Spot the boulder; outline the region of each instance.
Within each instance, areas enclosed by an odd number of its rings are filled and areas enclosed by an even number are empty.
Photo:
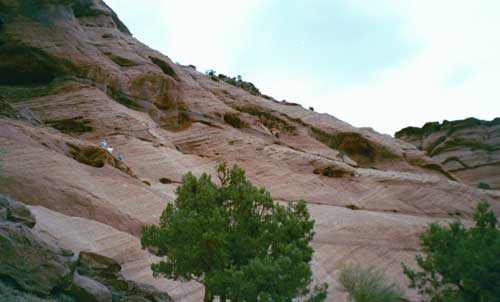
[[[94,253],[90,252],[86,252],[82,251],[79,255],[78,264],[78,271],[82,274],[88,276],[95,277],[99,277],[105,279],[116,279],[120,274],[121,268],[120,264],[111,258]]]
[[[167,302],[171,302],[172,300],[170,296],[164,292],[159,291],[155,288],[153,286],[141,283],[129,282],[132,286],[130,298],[134,298],[138,301],[142,301]]]
[[[92,279],[85,276],[79,275],[76,271],[73,277],[73,283],[71,289],[72,296],[78,301],[99,302],[112,302],[112,295],[110,291],[107,287],[96,281]]]
[[[10,198],[6,196],[0,194],[0,219],[2,219],[2,216],[6,216],[5,219],[13,222],[17,222],[25,225],[31,228],[37,223],[34,217],[31,213],[29,209],[21,203]]]
[[[40,296],[49,296],[56,288],[65,288],[68,284],[68,280],[71,280],[71,270],[70,259],[60,255],[57,249],[39,240],[35,236],[29,228],[24,225],[7,222],[0,222],[0,275],[7,276],[15,282],[18,287],[25,291],[33,293]]]

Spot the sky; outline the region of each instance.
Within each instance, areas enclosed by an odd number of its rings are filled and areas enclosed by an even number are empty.
[[[181,64],[193,64],[202,72],[211,69],[230,76],[240,75],[257,86],[261,92],[277,99],[300,103],[306,108],[312,107],[318,112],[327,113],[358,127],[370,127],[382,133],[391,134],[407,126],[421,126],[427,122],[460,119],[471,117],[490,120],[500,115],[500,1],[496,0],[245,0],[144,0],[140,1],[104,0],[112,7],[136,38]]]

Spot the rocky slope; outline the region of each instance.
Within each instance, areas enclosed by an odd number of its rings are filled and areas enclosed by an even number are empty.
[[[412,127],[408,127],[396,133],[396,137],[412,144],[424,151],[447,170],[455,175],[464,182],[475,187],[500,190],[500,117],[490,121],[485,121],[472,118],[463,120],[426,123],[422,128]]]
[[[110,258],[90,252],[80,252],[77,257],[72,251],[60,248],[59,242],[36,230],[30,229],[35,226],[36,220],[29,209],[21,203],[0,194],[0,295],[1,301],[21,302],[72,302],[84,301],[109,302],[114,301],[131,302],[168,302],[172,301],[168,294],[157,291],[153,286],[128,281],[122,276],[121,267],[116,261]]]
[[[418,235],[429,222],[446,220],[459,213],[466,221],[479,200],[489,200],[496,211],[500,213],[500,196],[499,192],[478,190],[463,183],[440,164],[413,145],[365,128],[356,128],[330,115],[316,113],[291,103],[277,101],[252,90],[204,75],[191,66],[174,65],[170,59],[136,40],[109,7],[99,0],[46,0],[33,2],[28,0],[0,0],[0,191],[27,204],[37,220],[35,230],[77,254],[82,251],[96,253],[113,259],[122,266],[122,275],[128,280],[150,285],[169,294],[176,301],[200,301],[202,294],[200,285],[153,278],[148,265],[157,259],[140,248],[139,235],[141,224],[156,222],[166,204],[174,200],[174,191],[187,171],[213,173],[217,162],[236,163],[244,167],[251,182],[269,189],[276,201],[306,199],[316,223],[314,270],[317,280],[330,282],[329,301],[342,301],[346,298],[336,287],[336,269],[341,262],[352,260],[380,267],[404,286],[400,261],[410,263],[418,249]],[[125,158],[123,164],[101,153],[95,146],[104,138]],[[414,292],[408,291],[409,299],[418,300]]]

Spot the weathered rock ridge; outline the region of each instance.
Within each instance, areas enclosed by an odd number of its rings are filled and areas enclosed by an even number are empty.
[[[496,211],[500,213],[500,193],[492,191],[479,190],[463,183],[438,162],[413,145],[366,128],[356,128],[330,115],[319,114],[292,103],[282,102],[209,77],[190,66],[175,65],[169,58],[139,42],[104,2],[97,0],[0,0],[0,193],[7,194],[28,205],[37,220],[34,230],[77,254],[84,251],[109,257],[122,267],[122,276],[131,282],[147,284],[156,290],[166,292],[177,301],[200,301],[202,293],[199,284],[153,278],[149,266],[156,258],[140,248],[138,237],[142,223],[156,223],[165,205],[174,199],[174,191],[185,173],[214,173],[215,165],[222,160],[242,166],[252,182],[268,189],[277,201],[305,199],[316,222],[314,272],[318,280],[331,283],[329,301],[342,301],[346,298],[336,288],[336,273],[339,263],[349,260],[378,265],[404,286],[400,262],[413,263],[413,257],[418,250],[418,235],[429,222],[442,221],[460,215],[465,220],[470,219],[472,210],[480,200],[488,200]],[[125,158],[122,163],[96,147],[104,137]],[[103,297],[107,295],[100,287],[80,277],[78,293],[91,287]],[[414,291],[408,291],[409,298],[417,300]]]
[[[396,133],[396,137],[412,144],[424,151],[447,170],[455,175],[464,182],[475,187],[500,190],[500,117],[490,121],[485,121],[472,118],[463,120],[426,123],[422,128],[412,127],[408,127]]]
[[[58,301],[71,302],[85,301],[92,302],[121,302],[130,301],[153,302],[168,302],[173,301],[166,293],[162,293],[150,286],[125,280],[121,273],[122,267],[113,259],[90,252],[81,251],[77,257],[71,250],[62,249],[58,241],[37,230],[32,230],[36,222],[30,210],[21,203],[0,194],[0,218],[0,295],[1,301],[24,302],[54,302]]]

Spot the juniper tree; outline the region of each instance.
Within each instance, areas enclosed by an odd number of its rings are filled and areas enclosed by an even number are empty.
[[[270,193],[263,189],[258,189],[246,179],[244,171],[235,165],[231,170],[223,164],[218,167],[218,176],[220,185],[216,185],[207,174],[197,177],[189,173],[184,177],[183,182],[177,189],[175,202],[168,205],[162,214],[158,225],[144,226],[142,233],[142,245],[157,255],[165,258],[151,266],[155,275],[183,281],[196,280],[205,286],[205,301],[212,301],[215,295],[220,296],[222,301],[229,299],[233,301],[291,301],[295,298],[308,296],[316,302],[326,298],[326,285],[320,286],[317,291],[311,294],[309,289],[312,278],[310,264],[313,254],[313,250],[310,245],[313,235],[314,222],[310,217],[305,202],[301,201],[284,206],[274,203]]]
[[[475,211],[474,216],[475,226],[467,228],[457,220],[446,227],[431,223],[429,230],[421,236],[422,254],[415,257],[420,270],[415,271],[403,264],[404,272],[411,282],[410,286],[418,289],[421,294],[430,297],[432,302],[488,302],[499,301],[500,293],[500,232],[497,217],[486,202],[481,202]]]

